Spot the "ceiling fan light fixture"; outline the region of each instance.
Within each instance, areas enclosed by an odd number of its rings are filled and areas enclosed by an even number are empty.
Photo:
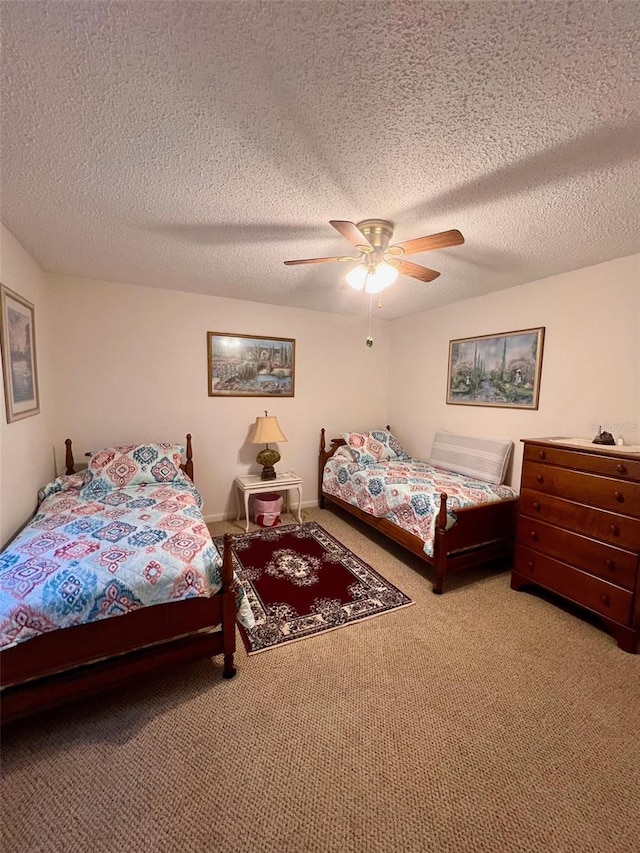
[[[369,294],[377,294],[384,290],[387,285],[383,283],[383,281],[377,276],[373,275],[369,276],[365,285],[365,292]]]
[[[395,282],[398,276],[398,270],[385,262],[380,262],[376,267],[375,273],[373,277],[380,283],[382,290]],[[370,281],[373,276],[369,276]]]
[[[359,265],[347,273],[346,278],[348,284],[353,288],[360,291],[364,288],[365,292],[370,294],[379,293],[387,287],[394,283],[398,275],[398,270],[384,262],[379,262],[374,266],[362,264]]]
[[[363,290],[368,273],[368,268],[363,264],[359,264],[347,273],[345,277],[349,286],[356,290]]]

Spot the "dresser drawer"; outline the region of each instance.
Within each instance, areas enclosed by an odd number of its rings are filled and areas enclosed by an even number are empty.
[[[516,542],[549,556],[570,562],[574,566],[618,585],[633,589],[637,575],[638,557],[637,553],[617,548],[582,535],[529,518],[521,515],[518,519],[517,527]]]
[[[558,525],[617,546],[631,550],[640,550],[640,520],[565,500],[540,492],[522,488],[519,501],[520,513],[549,523]]]
[[[640,482],[640,460],[630,460],[626,458],[607,457],[546,446],[539,446],[526,444],[524,454],[524,461],[544,462],[566,468],[572,469]]]
[[[629,591],[547,556],[538,553],[517,543],[515,551],[514,571],[535,583],[618,623],[629,625],[632,611],[633,593]]]
[[[525,462],[523,467],[521,487],[538,491],[634,517],[640,517],[640,483],[617,480],[607,477],[599,476],[551,466],[543,463]]]

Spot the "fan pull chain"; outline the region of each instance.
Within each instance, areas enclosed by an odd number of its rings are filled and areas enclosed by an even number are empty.
[[[372,303],[373,297],[371,293],[369,296],[369,319],[368,336],[366,340],[366,346],[370,348],[372,347],[374,342],[372,335]]]

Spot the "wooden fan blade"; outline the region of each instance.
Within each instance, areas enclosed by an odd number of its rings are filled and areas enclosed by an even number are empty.
[[[345,221],[331,220],[330,223],[344,237],[357,248],[364,247],[368,250],[373,249],[373,247],[369,240],[364,236],[353,222]]]
[[[441,274],[438,272],[405,260],[401,260],[397,267],[398,271],[401,273],[427,283],[432,281]]]
[[[305,259],[284,261],[284,265],[294,265],[307,264],[318,263],[335,262],[345,260],[345,258],[341,257],[325,257],[323,258]],[[354,258],[348,258],[348,260],[355,260]]]
[[[395,244],[386,250],[390,255],[399,254],[409,255],[435,249],[445,248],[464,243],[464,238],[460,231],[456,229],[451,230]],[[398,252],[393,251],[397,248],[403,251]]]

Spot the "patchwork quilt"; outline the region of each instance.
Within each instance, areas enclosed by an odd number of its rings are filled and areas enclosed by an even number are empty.
[[[201,513],[202,497],[185,474],[168,482],[145,482],[97,489],[90,472],[57,478],[40,492],[38,509],[32,521],[0,555],[0,648],[7,648],[45,632],[125,614],[143,606],[156,605],[197,596],[210,596],[221,588],[221,556],[213,543]],[[237,583],[237,612],[240,623],[251,629],[253,616],[241,584]]]
[[[448,528],[456,522],[456,511],[481,504],[517,497],[517,492],[507,485],[496,485],[437,469],[425,462],[412,459],[390,459],[363,465],[340,456],[327,460],[323,477],[323,490],[378,518],[384,518],[424,540],[424,552],[429,558],[433,556],[437,516],[440,508],[440,493],[447,493]]]

